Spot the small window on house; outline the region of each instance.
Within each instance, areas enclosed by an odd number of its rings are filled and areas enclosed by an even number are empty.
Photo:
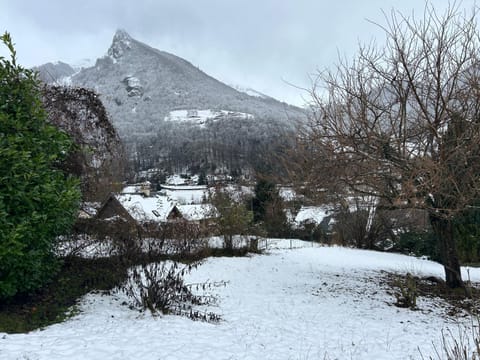
[[[160,217],[160,215],[158,211],[156,210],[152,210],[152,212],[156,217]]]

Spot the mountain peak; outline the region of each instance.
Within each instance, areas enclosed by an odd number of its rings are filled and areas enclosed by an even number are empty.
[[[132,40],[132,37],[128,34],[126,30],[119,28],[121,29],[117,29],[114,35],[113,41],[131,40]]]
[[[117,60],[122,57],[125,52],[131,49],[131,45],[133,38],[123,29],[118,29],[115,34],[113,38],[112,44],[108,51],[108,55],[114,59]]]

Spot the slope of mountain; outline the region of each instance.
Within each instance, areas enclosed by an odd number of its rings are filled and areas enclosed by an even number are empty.
[[[275,99],[267,95],[252,88],[247,88],[237,85],[229,85],[232,87],[236,90],[240,92],[242,92],[246,94],[254,97],[258,97],[266,99],[270,99],[275,100]]]
[[[47,63],[33,68],[33,70],[37,71],[39,75],[40,80],[47,84],[51,84],[56,83],[62,79],[67,78],[71,76],[75,73],[75,69],[67,63],[59,62],[54,63]]]
[[[211,126],[221,126],[230,127],[232,132],[228,137],[235,138],[235,126],[240,122],[247,121],[250,134],[256,126],[261,134],[273,126],[285,129],[292,129],[294,122],[306,118],[303,110],[268,97],[251,96],[226,85],[203,72],[184,59],[156,49],[134,39],[123,30],[117,30],[106,56],[98,59],[93,67],[85,68],[56,81],[93,89],[101,95],[101,99],[112,118],[113,123],[126,145],[130,157],[145,160],[155,152],[156,158],[146,163],[142,163],[141,168],[152,166],[161,166],[164,159],[177,150],[174,146],[184,146],[187,140],[196,144],[198,137],[192,137],[192,130],[187,126],[196,126],[194,122],[172,122],[172,112],[179,111],[191,113],[204,111],[219,112],[227,114],[213,124],[205,123],[202,131],[208,131]],[[251,115],[241,118],[235,116],[229,117],[228,113],[242,113]],[[178,141],[164,138],[166,133],[175,136]],[[216,161],[214,154],[207,162],[212,161]],[[179,167],[193,165],[178,163]],[[205,141],[211,141],[202,136]]]

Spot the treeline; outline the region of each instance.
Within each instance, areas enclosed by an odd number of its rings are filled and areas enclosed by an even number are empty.
[[[130,143],[126,145],[133,155],[133,168],[135,172],[152,168],[162,168],[168,173],[177,173],[187,171],[194,173],[213,173],[217,172],[235,175],[250,173],[279,173],[281,169],[278,158],[278,154],[291,145],[294,137],[294,128],[272,119],[228,119],[209,122],[203,127],[190,124],[174,123],[165,123],[160,132],[154,136],[147,137],[142,142],[134,144]]]

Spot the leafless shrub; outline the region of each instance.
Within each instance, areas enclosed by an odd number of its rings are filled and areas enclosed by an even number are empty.
[[[416,303],[418,294],[416,280],[412,274],[408,273],[404,279],[398,279],[393,283],[397,286],[397,290],[394,294],[396,298],[396,303],[394,304],[398,307],[407,308],[413,309],[412,310],[416,309]]]
[[[153,314],[161,313],[164,314],[173,314],[186,316],[194,320],[200,320],[212,322],[219,322],[220,316],[212,312],[203,312],[195,308],[196,306],[211,305],[216,302],[216,297],[209,295],[198,295],[193,292],[192,288],[207,290],[219,285],[224,285],[224,283],[219,284],[205,283],[190,285],[185,283],[184,276],[197,267],[200,263],[187,264],[187,265],[172,261],[164,261],[137,266],[132,269],[127,283],[122,286],[121,290],[132,299],[131,307],[139,309],[143,311],[148,310]]]
[[[131,307],[144,311],[148,310],[153,314],[172,314],[186,316],[194,320],[212,321],[216,322],[220,320],[220,317],[212,312],[202,312],[194,308],[203,305],[211,305],[216,302],[216,298],[212,296],[195,294],[192,290],[192,286],[185,283],[184,277],[193,270],[197,268],[200,263],[184,264],[174,261],[163,261],[153,263],[145,264],[133,267],[130,272],[127,282],[120,288],[131,300]],[[200,288],[204,290],[211,288],[213,284],[207,283],[201,283]]]
[[[157,238],[160,238],[164,240],[162,244],[166,252],[177,254],[181,256],[190,256],[203,251],[207,248],[208,244],[205,230],[200,225],[196,223],[183,220],[179,220],[158,229],[158,234]]]
[[[123,219],[119,217],[108,221],[93,219],[78,219],[69,235],[59,238],[57,244],[57,254],[65,258],[80,257],[104,257],[117,256],[127,252],[122,248],[134,246],[138,238],[138,231]]]
[[[203,233],[197,224],[183,221],[178,221],[158,226],[150,226],[147,232],[144,228],[139,233],[147,238],[125,239],[116,242],[117,251],[130,267],[127,281],[117,289],[126,294],[130,300],[130,307],[144,311],[148,310],[153,314],[173,314],[186,316],[194,320],[216,322],[220,320],[219,316],[211,312],[201,312],[195,307],[213,304],[216,299],[212,296],[194,294],[191,286],[185,283],[184,277],[201,264],[198,253],[203,251],[206,241]],[[202,283],[202,289],[208,289],[214,285],[208,283]]]
[[[480,319],[476,318],[472,323],[471,328],[459,327],[456,334],[451,330],[442,331],[442,337],[440,347],[433,346],[435,355],[428,358],[432,360],[436,359],[441,360],[480,360]]]

